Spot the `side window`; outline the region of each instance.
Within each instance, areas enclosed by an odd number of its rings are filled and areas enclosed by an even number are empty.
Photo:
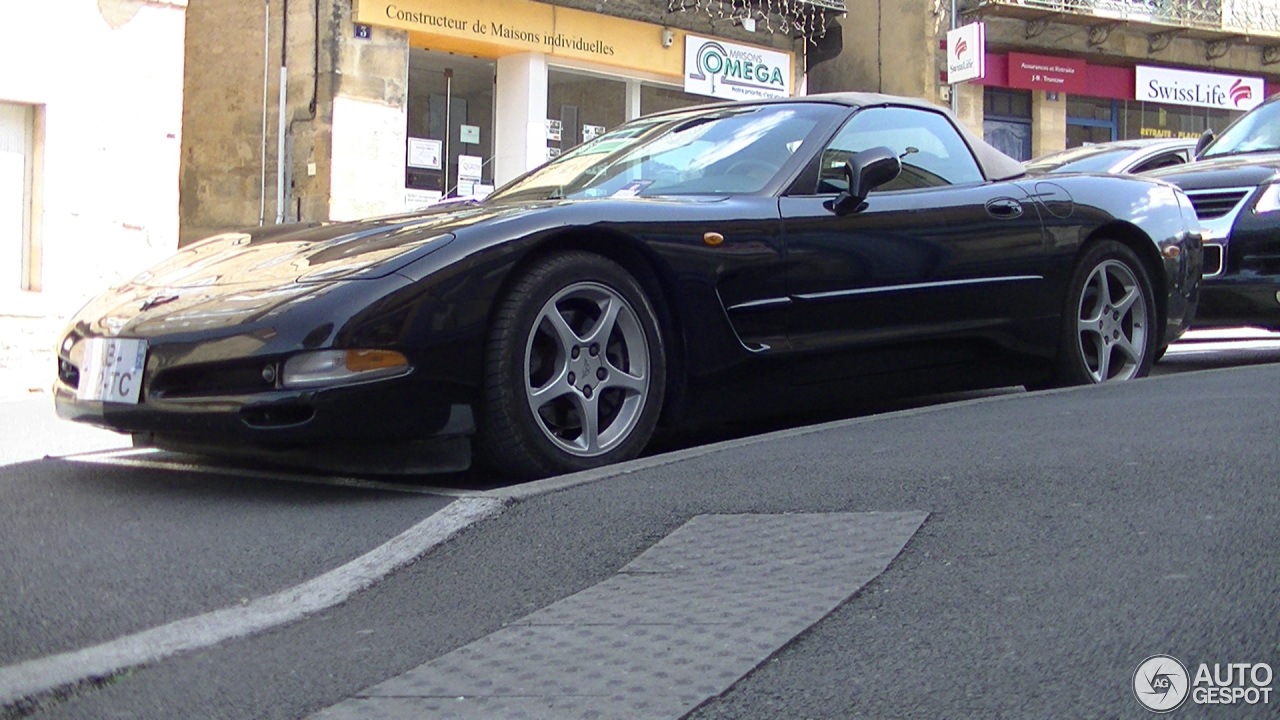
[[[818,193],[822,194],[842,191],[845,185],[843,169],[847,159],[856,152],[884,145],[899,155],[903,172],[894,180],[878,188],[877,192],[917,189],[982,182],[984,177],[969,148],[947,118],[941,114],[921,109],[897,107],[871,107],[859,111],[845,124],[822,154]]]
[[[1140,173],[1155,169],[1183,164],[1187,162],[1185,154],[1185,151],[1176,151],[1162,154],[1148,160],[1133,168],[1130,173]]]

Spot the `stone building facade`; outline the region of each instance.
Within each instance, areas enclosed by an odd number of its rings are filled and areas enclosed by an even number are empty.
[[[779,53],[787,65],[787,93],[864,90],[920,97],[953,106],[966,124],[1021,160],[1085,142],[1144,136],[1195,135],[1208,126],[1220,129],[1245,107],[1210,108],[1179,102],[1154,102],[1138,98],[1136,74],[1147,70],[1200,73],[1248,78],[1265,96],[1280,76],[1280,2],[1247,0],[851,0],[846,14],[843,0],[779,3],[708,0],[475,0],[464,3],[429,0],[190,0],[188,26],[181,211],[183,242],[235,225],[352,218],[411,209],[448,195],[481,193],[595,133],[646,112],[710,100],[684,87],[687,36],[753,53]],[[948,85],[945,41],[954,10],[957,24],[985,22],[988,75],[981,80]],[[1030,58],[1077,74],[1069,87],[1038,84],[1017,71]]]
[[[788,18],[788,32],[778,32],[784,18],[734,16],[731,3],[690,5],[683,11],[653,0],[567,0],[553,4],[531,0],[474,0],[464,3],[422,0],[192,0],[188,10],[187,69],[181,196],[183,243],[231,227],[262,223],[347,219],[412,209],[444,196],[483,193],[578,142],[646,112],[709,101],[714,98],[685,92],[682,78],[687,44],[702,40],[770,66],[765,75],[788,94],[804,93],[806,33],[813,34],[832,11],[814,6]]]

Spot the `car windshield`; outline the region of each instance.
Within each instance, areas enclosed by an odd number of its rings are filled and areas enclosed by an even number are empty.
[[[1280,102],[1271,102],[1258,107],[1245,115],[1229,126],[1199,157],[1204,158],[1235,154],[1280,151]]]
[[[1092,146],[1085,146],[1053,154],[1025,164],[1028,173],[1107,172],[1114,165],[1133,153],[1134,148],[1098,149]]]
[[[839,109],[831,105],[805,104],[780,104],[772,105],[699,109],[665,114],[633,121],[571,150],[492,194],[489,199],[502,201],[534,199],[621,197],[694,194],[711,195],[754,193],[763,190],[821,120]]]

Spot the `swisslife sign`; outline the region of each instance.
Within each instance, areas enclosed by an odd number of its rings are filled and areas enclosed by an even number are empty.
[[[791,95],[792,79],[791,55],[763,48],[736,44],[722,40],[695,36],[690,34],[685,39],[684,91],[689,93],[733,100],[784,97]]]
[[[1223,109],[1237,111],[1247,111],[1262,103],[1265,91],[1263,78],[1236,75],[1198,72],[1146,66],[1136,66],[1135,71],[1135,99],[1142,101]]]
[[[948,31],[947,36],[947,82],[952,84],[985,77],[985,23],[977,22]]]

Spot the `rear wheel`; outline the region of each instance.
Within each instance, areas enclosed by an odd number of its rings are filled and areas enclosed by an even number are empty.
[[[1090,247],[1078,263],[1067,295],[1059,357],[1059,382],[1066,385],[1087,384],[1143,377],[1148,373],[1157,353],[1158,335],[1157,313],[1150,282],[1144,266],[1133,251],[1121,243],[1107,240]]]
[[[615,262],[589,253],[567,252],[542,260],[526,270],[499,304],[486,348],[485,392],[479,437],[480,462],[514,477],[535,477],[596,467],[636,457],[649,441],[662,406],[665,382],[665,350],[652,304],[635,278]]]

